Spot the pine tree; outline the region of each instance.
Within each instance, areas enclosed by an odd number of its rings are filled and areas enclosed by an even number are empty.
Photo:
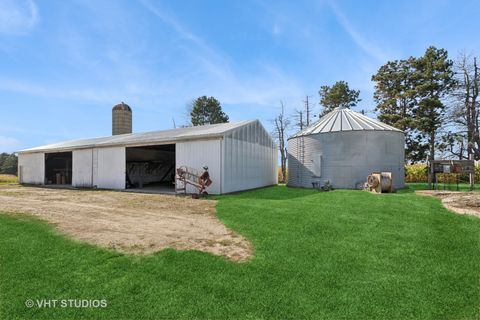
[[[424,55],[414,61],[415,73],[414,72],[415,90],[418,97],[418,104],[415,110],[416,128],[427,136],[429,147],[429,159],[434,160],[437,135],[438,131],[444,123],[445,105],[442,100],[455,86],[454,74],[452,69],[453,61],[448,58],[448,52],[444,49],[438,49],[431,45],[426,51]]]
[[[320,99],[320,103],[323,107],[322,116],[329,112],[338,107],[343,107],[350,108],[358,104],[362,100],[358,98],[361,91],[357,90],[350,89],[348,83],[344,81],[338,81],[332,86],[321,86],[319,91]]]
[[[416,59],[412,57],[406,60],[400,60],[390,61],[380,67],[376,74],[371,77],[375,84],[374,100],[376,103],[376,110],[378,113],[378,119],[386,123],[404,131],[406,140],[406,159],[412,162],[421,161],[425,159],[428,151],[428,144],[425,138],[425,134],[417,130],[414,115],[417,102],[416,84],[414,75],[415,73],[414,63]]]
[[[222,110],[221,105],[219,101],[213,97],[202,96],[194,100],[190,112],[192,126],[196,126],[210,124],[223,123],[228,122],[229,118]]]

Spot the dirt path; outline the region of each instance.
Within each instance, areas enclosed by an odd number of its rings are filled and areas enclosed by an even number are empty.
[[[475,216],[480,217],[480,194],[475,192],[465,192],[426,190],[417,190],[416,194],[424,196],[429,196],[434,197],[440,199],[444,207],[456,213],[461,214],[466,214]]]
[[[241,236],[226,228],[215,216],[215,200],[198,200],[173,196],[107,191],[93,191],[42,188],[13,185],[0,186],[0,212],[11,212],[28,213],[52,223],[59,231],[76,239],[105,247],[127,252],[145,254],[156,252],[168,247],[183,250],[198,250],[222,256],[235,261],[246,261],[251,255],[252,250],[249,242]]]

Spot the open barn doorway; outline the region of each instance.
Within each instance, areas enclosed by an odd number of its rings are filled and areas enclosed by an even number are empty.
[[[60,152],[56,153],[45,153],[45,183],[48,185],[72,185],[72,152]]]
[[[127,189],[135,190],[139,191],[157,193],[175,193],[175,188],[174,184],[175,180],[175,144],[160,145],[135,147],[126,147],[126,185]]]

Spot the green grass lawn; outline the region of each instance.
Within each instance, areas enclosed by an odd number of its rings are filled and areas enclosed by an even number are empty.
[[[444,209],[437,199],[416,196],[413,192],[375,195],[360,191],[337,191],[322,193],[312,190],[290,189],[283,186],[219,197],[218,215],[228,226],[250,239],[256,249],[251,262],[239,264],[201,252],[166,250],[149,257],[128,256],[72,241],[56,233],[51,226],[24,216],[0,216],[0,319],[28,318],[43,319],[161,319],[198,318],[221,319],[313,319],[480,319],[480,218],[456,215]],[[101,309],[49,308],[25,308],[25,299],[107,299],[108,307]]]

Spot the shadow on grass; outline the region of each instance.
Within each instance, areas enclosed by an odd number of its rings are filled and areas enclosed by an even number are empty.
[[[417,190],[427,190],[428,188],[429,187],[425,184],[421,183],[409,183],[404,185],[406,186],[402,189],[400,189],[396,190],[396,193],[401,194],[408,194],[413,193]]]

